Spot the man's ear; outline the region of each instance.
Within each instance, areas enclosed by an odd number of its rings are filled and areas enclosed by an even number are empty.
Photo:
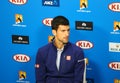
[[[56,30],[52,30],[53,35],[55,36],[56,34]]]

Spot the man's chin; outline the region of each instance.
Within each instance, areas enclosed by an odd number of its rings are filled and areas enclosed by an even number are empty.
[[[69,41],[65,41],[64,43],[63,41],[63,44],[67,44],[68,42]]]

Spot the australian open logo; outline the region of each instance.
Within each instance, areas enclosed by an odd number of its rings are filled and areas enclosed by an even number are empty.
[[[114,21],[113,26],[113,31],[109,33],[114,34],[120,34],[120,21]]]
[[[79,12],[85,12],[90,13],[92,11],[88,10],[89,9],[88,6],[89,8],[88,4],[88,0],[79,0],[79,10],[76,11]]]
[[[16,83],[30,83],[29,79],[28,81],[27,78],[27,73],[24,71],[21,70],[18,72],[19,80],[16,81]]]
[[[45,6],[59,6],[59,0],[42,0],[42,5]]]
[[[21,14],[15,14],[15,24],[12,25],[14,26],[21,27],[25,27],[27,26],[23,24],[23,15]]]

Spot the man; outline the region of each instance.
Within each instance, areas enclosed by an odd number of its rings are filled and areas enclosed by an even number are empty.
[[[84,65],[84,60],[83,62],[84,56],[82,49],[73,44],[69,42],[68,41],[70,32],[70,28],[68,19],[62,16],[58,16],[53,19],[51,24],[52,26],[52,32],[54,36],[54,38],[53,42],[49,43],[46,45],[40,48],[39,49],[36,58],[36,83],[82,83],[83,79]]]

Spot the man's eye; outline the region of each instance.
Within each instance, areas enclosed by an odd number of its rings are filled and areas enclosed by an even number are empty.
[[[65,30],[62,30],[62,32],[65,32]]]

